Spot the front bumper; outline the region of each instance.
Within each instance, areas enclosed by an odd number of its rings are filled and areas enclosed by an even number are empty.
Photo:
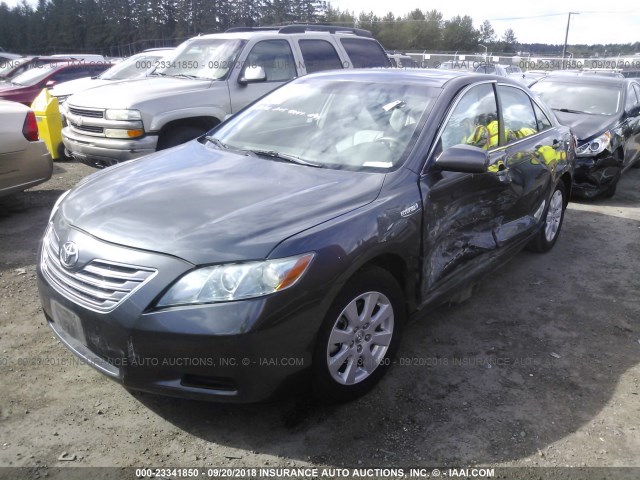
[[[85,253],[85,261],[96,252],[127,264],[153,266],[158,272],[111,311],[103,312],[81,305],[55,283],[40,260],[38,268],[38,287],[44,313],[49,324],[62,343],[86,363],[128,388],[167,395],[201,399],[241,402],[260,401],[271,397],[310,366],[316,334],[323,316],[316,301],[311,301],[295,287],[276,295],[242,301],[155,310],[148,308],[171,282],[194,266],[178,259],[160,254],[138,251],[108,244],[71,228],[68,236],[60,242],[71,240]]]
[[[585,198],[593,198],[601,195],[605,193],[617,183],[620,177],[622,169],[622,162],[610,153],[608,152],[595,157],[576,157],[576,163],[572,191],[574,195]]]
[[[155,152],[157,147],[158,135],[147,135],[138,139],[126,140],[99,137],[79,134],[67,126],[62,129],[62,139],[65,147],[75,159],[89,166],[96,168],[104,168],[125,161],[130,160]]]

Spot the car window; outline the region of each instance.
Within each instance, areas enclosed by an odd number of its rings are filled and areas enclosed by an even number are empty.
[[[622,90],[619,85],[607,85],[588,82],[587,77],[578,79],[550,78],[539,81],[530,87],[550,108],[557,110],[570,110],[599,115],[613,115],[621,110]]]
[[[355,38],[341,38],[341,43],[349,57],[353,68],[371,68],[390,67],[390,62],[385,52],[379,44],[375,41]]]
[[[633,88],[633,84],[629,83],[627,86],[626,98],[625,105],[625,109],[629,109],[636,105],[638,103],[638,99],[635,93]]]
[[[342,69],[343,65],[333,45],[325,40],[312,40],[299,40],[299,45],[307,72],[308,73],[334,69]]]
[[[472,145],[485,149],[490,149],[498,146],[499,141],[498,134],[498,118],[496,101],[492,84],[487,83],[475,86],[465,93],[456,106],[451,115],[441,136],[440,142],[436,150],[437,154],[455,145],[462,144]]]
[[[246,60],[246,65],[251,66],[262,66],[265,70],[267,82],[282,82],[290,80],[296,77],[295,61],[288,40],[265,40],[259,42],[253,47]]]
[[[51,80],[60,83],[80,78],[91,76],[93,75],[93,69],[89,67],[85,67],[81,68],[71,68],[62,70],[54,74],[50,79]]]
[[[633,84],[633,87],[635,91],[636,95],[638,99],[638,103],[640,103],[640,85],[636,84]]]
[[[498,90],[502,111],[507,144],[534,134],[538,132],[537,122],[530,98],[525,92],[517,88],[508,86],[499,86]]]
[[[537,122],[538,131],[542,131],[547,129],[552,128],[552,124],[548,117],[538,105],[534,101],[533,104],[535,114]]]
[[[215,133],[215,137],[232,149],[250,150],[257,154],[256,161],[265,156],[274,157],[273,152],[328,168],[357,170],[370,169],[378,171],[394,167],[404,161],[412,143],[420,131],[422,123],[440,93],[440,89],[418,84],[405,84],[401,82],[342,81],[338,79],[323,81],[316,79],[307,82],[305,76],[274,91],[224,123]]]

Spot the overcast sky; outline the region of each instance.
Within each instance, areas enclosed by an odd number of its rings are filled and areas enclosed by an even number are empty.
[[[476,29],[485,20],[489,20],[499,37],[508,27],[515,31],[518,42],[533,43],[563,44],[564,40],[568,11],[581,12],[579,16],[572,16],[568,42],[572,44],[633,43],[640,40],[640,0],[618,0],[606,2],[593,0],[538,0],[531,2],[521,2],[513,0],[500,0],[432,2],[414,0],[330,0],[332,6],[353,11],[357,14],[362,11],[372,11],[381,17],[390,11],[397,15],[403,15],[417,8],[424,10],[437,9],[443,13],[445,20],[459,14],[472,16]]]
[[[519,42],[534,43],[563,44],[568,11],[580,12],[580,15],[572,16],[568,43],[573,44],[628,43],[640,41],[640,0],[618,0],[606,2],[599,0],[536,0],[532,2],[521,2],[514,0],[453,1],[432,3],[419,0],[329,0],[333,6],[353,11],[357,14],[363,11],[372,11],[381,17],[390,11],[397,15],[403,15],[417,8],[428,10],[435,8],[443,13],[445,19],[458,15],[471,15],[477,29],[484,20],[489,20],[500,37],[507,28],[513,28]],[[1,0],[12,6],[18,4],[20,0]],[[28,2],[34,4],[35,0]]]

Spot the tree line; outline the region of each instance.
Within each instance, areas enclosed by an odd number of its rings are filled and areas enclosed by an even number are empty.
[[[176,45],[185,39],[199,34],[220,32],[235,26],[259,26],[295,23],[329,23],[363,28],[371,31],[384,47],[391,50],[443,52],[484,53],[483,44],[491,54],[523,52],[554,54],[561,52],[561,45],[519,44],[514,30],[508,29],[499,35],[486,20],[475,29],[471,16],[457,16],[446,20],[438,10],[424,11],[417,9],[399,17],[392,13],[382,16],[364,12],[359,14],[334,8],[325,0],[38,0],[34,6],[24,0],[20,4],[11,8],[4,2],[0,3],[0,45],[4,50],[19,53],[39,53],[92,52],[115,56],[128,55],[147,48]],[[606,51],[610,55],[640,52],[640,43],[623,45],[571,46],[570,51],[576,56]]]

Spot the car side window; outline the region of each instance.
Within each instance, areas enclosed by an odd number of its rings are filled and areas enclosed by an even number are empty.
[[[461,98],[455,107],[442,133],[439,144],[436,149],[436,155],[445,150],[455,145],[462,144],[472,145],[487,150],[497,147],[499,143],[499,135],[497,105],[492,83],[486,83],[475,86],[466,92]]]
[[[87,67],[81,68],[75,68],[65,69],[61,71],[54,74],[51,78],[52,81],[53,79],[56,83],[60,83],[81,78],[89,76],[92,76],[92,71]]]
[[[312,73],[320,71],[336,69],[342,69],[343,65],[333,45],[325,40],[318,40],[310,39],[308,40],[299,40],[298,44],[300,48],[307,73]]]
[[[292,52],[291,48],[287,40],[265,40],[259,42],[253,47],[246,60],[246,66],[260,66],[264,68],[267,82],[281,82],[288,81],[296,77],[295,61]]]
[[[538,131],[548,130],[546,129],[552,128],[552,124],[548,117],[540,107],[534,102],[532,102],[537,122],[537,127]]]
[[[633,84],[633,87],[635,91],[638,100],[638,104],[640,104],[640,85],[636,84]]]
[[[638,104],[638,99],[635,92],[634,91],[633,84],[631,83],[627,85],[626,101],[625,104],[625,109],[630,109],[634,107],[634,106]]]
[[[377,41],[354,38],[340,38],[341,43],[349,57],[353,68],[371,68],[390,67],[390,62],[385,52]]]
[[[505,133],[507,144],[537,133],[538,129],[537,121],[534,112],[530,98],[524,91],[514,87],[500,85],[498,90],[503,116]]]

